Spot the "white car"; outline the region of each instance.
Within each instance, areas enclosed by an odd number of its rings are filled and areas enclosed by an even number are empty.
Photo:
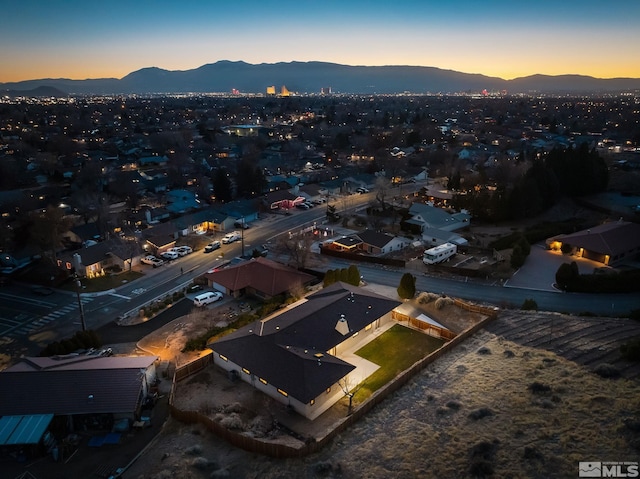
[[[164,262],[163,260],[158,258],[153,255],[148,255],[140,259],[142,264],[152,265],[154,268],[162,265]]]
[[[180,255],[178,256],[185,256],[188,254],[192,253],[193,251],[191,247],[184,245],[186,246],[182,246],[174,248],[172,249],[175,251]]]
[[[201,307],[219,300],[223,297],[223,294],[217,291],[209,292],[203,293],[199,295],[194,298],[194,306]]]
[[[206,246],[205,245],[204,252],[206,253],[211,252],[220,248],[222,246],[221,245],[220,241],[216,240],[214,241],[213,241]]]
[[[163,259],[171,261],[177,259],[179,256],[178,252],[174,251],[166,251],[160,254]]]
[[[222,244],[227,244],[232,243],[241,239],[241,236],[239,232],[235,231],[236,232],[229,233],[225,235],[222,239]]]

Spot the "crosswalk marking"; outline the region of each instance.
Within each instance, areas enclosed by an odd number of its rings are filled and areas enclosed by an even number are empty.
[[[54,310],[43,316],[32,316],[26,313],[21,313],[11,318],[0,318],[0,344],[7,341],[13,341],[12,337],[17,337],[30,334],[40,329],[50,323],[73,312],[75,312],[79,309],[77,301]],[[83,306],[93,301],[93,297],[81,298],[81,302]]]

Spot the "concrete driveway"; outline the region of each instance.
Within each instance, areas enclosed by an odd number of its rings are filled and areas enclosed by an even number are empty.
[[[531,252],[525,263],[510,279],[505,282],[504,286],[545,291],[558,291],[553,285],[555,282],[555,275],[559,267],[564,263],[576,262],[581,274],[591,274],[596,269],[604,266],[600,263],[587,259],[564,255],[560,252],[547,250],[545,244],[536,244],[531,246]]]

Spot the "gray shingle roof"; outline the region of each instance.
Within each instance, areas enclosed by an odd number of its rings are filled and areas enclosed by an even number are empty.
[[[344,341],[397,306],[398,302],[360,288],[341,283],[337,283],[308,297],[307,301],[267,320],[255,322],[209,345],[210,348],[274,386],[285,391],[291,396],[306,404],[348,374],[355,367],[326,352]],[[342,315],[347,321],[350,331],[344,335],[336,331],[336,324]]]
[[[68,360],[61,360],[58,367],[53,358],[31,358],[0,373],[0,416],[11,415],[46,414],[131,413],[136,411],[142,388],[142,371],[146,370],[157,358],[155,357],[125,358],[79,356]]]

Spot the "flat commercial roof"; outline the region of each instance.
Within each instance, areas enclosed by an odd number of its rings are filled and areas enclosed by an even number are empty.
[[[44,433],[48,427],[54,415],[52,414],[37,414],[39,415],[5,416],[0,419],[0,446],[9,445],[38,444]]]

